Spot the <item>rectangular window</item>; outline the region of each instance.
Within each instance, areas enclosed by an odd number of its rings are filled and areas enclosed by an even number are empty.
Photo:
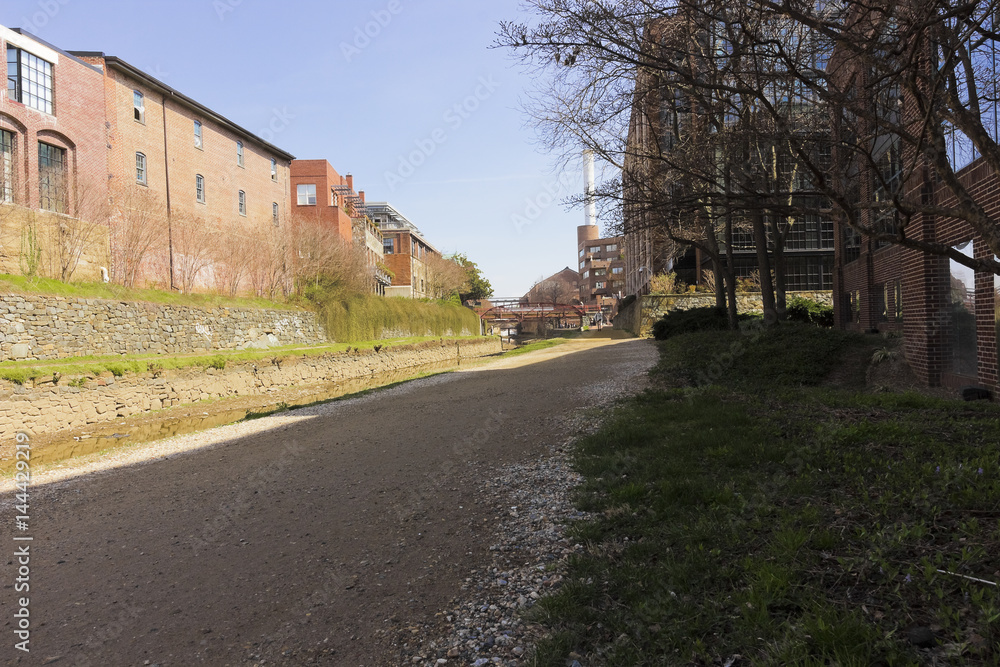
[[[247,216],[246,197],[245,192],[241,190],[238,194],[238,208],[240,216]]]
[[[145,123],[144,95],[139,91],[134,91],[134,120],[141,123]]]
[[[390,254],[394,254],[394,238],[386,238],[383,240],[384,244],[384,254],[388,255]]]
[[[199,149],[203,149],[203,127],[201,122],[196,120],[194,123],[194,143],[195,147]]]
[[[0,130],[0,202],[13,203],[14,185],[14,136],[11,132]]]
[[[39,162],[39,202],[41,209],[61,213],[66,213],[66,150],[40,142],[38,146]]]
[[[8,46],[7,55],[8,98],[31,108],[50,114],[54,113],[53,98],[53,68],[52,64],[18,48]]]
[[[610,253],[613,252],[617,252],[618,248],[617,244],[611,244],[606,246],[605,250]]]
[[[620,274],[624,273],[624,268],[622,267],[613,267],[611,271],[613,275],[614,274]]]
[[[317,204],[316,193],[316,184],[299,184],[297,187],[297,202],[299,206],[314,206]]]
[[[279,226],[279,215],[280,211],[278,203],[274,202],[272,205],[272,221],[274,226],[277,227]]]
[[[136,178],[138,183],[143,185],[147,184],[146,156],[140,152],[136,152]]]
[[[600,254],[601,252],[601,247],[599,246],[588,247],[587,252],[591,254]]]
[[[277,164],[276,159],[272,158],[271,161],[271,180],[277,182]]]
[[[196,177],[196,198],[197,202],[203,204],[206,202],[205,185],[205,180],[202,175],[198,174]]]
[[[237,144],[237,163],[239,167],[244,167],[244,146],[242,142],[238,141]]]
[[[598,289],[603,289],[607,286],[605,282],[600,282],[600,281],[595,283],[595,288]]]

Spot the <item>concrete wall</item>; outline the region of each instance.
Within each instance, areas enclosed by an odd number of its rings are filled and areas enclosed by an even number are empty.
[[[170,354],[294,345],[321,345],[329,342],[315,315],[311,312],[222,308],[204,309],[156,304],[30,295],[5,295],[0,302],[0,361],[33,359],[44,360],[89,355],[140,354]]]
[[[486,338],[472,341],[438,341],[382,350],[378,353],[369,350],[354,354],[348,353],[329,354],[317,357],[283,359],[279,364],[263,361],[234,365],[223,370],[197,368],[147,373],[119,378],[107,373],[99,378],[87,380],[82,387],[66,386],[73,378],[66,376],[58,386],[46,381],[30,389],[0,381],[0,443],[13,442],[17,431],[27,431],[36,436],[68,429],[106,423],[142,412],[223,397],[263,395],[284,388],[346,380],[433,363],[487,356],[501,351],[499,338]]]
[[[614,323],[615,328],[622,329],[641,336],[650,336],[653,324],[669,312],[686,310],[705,307],[714,307],[716,302],[715,294],[670,294],[668,295],[646,295],[640,297],[626,308],[619,311]],[[739,313],[763,313],[762,299],[759,293],[737,294],[737,308]],[[786,297],[791,298],[797,296],[811,299],[828,306],[832,306],[832,292],[826,291],[816,292],[788,292]]]

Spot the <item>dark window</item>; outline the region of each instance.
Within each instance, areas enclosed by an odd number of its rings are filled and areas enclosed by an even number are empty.
[[[0,202],[5,202],[9,203],[13,202],[14,186],[14,165],[16,164],[14,154],[14,136],[11,132],[0,130]]]
[[[49,114],[53,114],[53,68],[52,64],[18,48],[8,46],[7,55],[8,98]]]
[[[41,209],[66,214],[66,153],[64,149],[40,142],[38,146],[39,160],[39,196]]]
[[[134,91],[134,120],[141,123],[145,122],[144,94],[139,91]]]
[[[146,156],[140,152],[136,152],[136,178],[138,183],[145,185],[147,184],[147,179]]]
[[[384,238],[383,243],[384,241],[384,254],[388,255],[390,254],[394,254],[394,238]]]

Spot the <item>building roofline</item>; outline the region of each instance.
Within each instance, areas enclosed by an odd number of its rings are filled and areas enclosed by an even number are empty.
[[[19,34],[32,40],[48,48],[73,61],[98,73],[102,73],[102,69],[82,60],[72,52],[68,52],[21,28],[7,28],[12,32]]]
[[[370,216],[374,213],[373,209],[384,208],[392,215],[400,219],[403,224],[403,228],[399,229],[385,229],[382,233],[394,231],[406,231],[428,246],[432,251],[441,255],[442,253],[429,242],[423,235],[419,228],[395,208],[391,203],[384,201],[366,202],[366,208]]]
[[[121,59],[113,56],[108,56],[101,52],[71,51],[70,56],[102,58],[109,67],[122,72],[141,81],[182,104],[200,113],[244,138],[264,146],[277,155],[290,161],[294,160],[295,156],[263,139],[225,117]]]

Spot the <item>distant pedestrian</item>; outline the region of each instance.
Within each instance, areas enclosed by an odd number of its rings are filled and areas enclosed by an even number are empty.
[[[601,330],[603,325],[603,315],[601,311],[599,311],[594,315],[594,320],[598,330]]]

